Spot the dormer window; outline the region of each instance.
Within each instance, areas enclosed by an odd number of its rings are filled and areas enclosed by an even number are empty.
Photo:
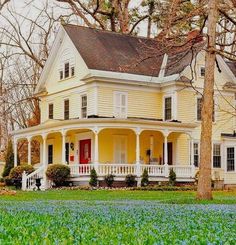
[[[205,77],[205,67],[200,67],[200,75],[201,77]]]
[[[71,75],[69,73],[70,69],[69,68],[70,66],[68,61],[66,64],[65,62],[64,69],[64,77],[67,78]]]
[[[60,80],[66,79],[74,76],[75,74],[75,58],[73,54],[71,53],[69,49],[65,49],[61,55],[59,71],[59,76]]]

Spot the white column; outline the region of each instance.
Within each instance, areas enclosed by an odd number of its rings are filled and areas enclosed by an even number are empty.
[[[94,150],[94,161],[95,165],[97,165],[99,161],[99,149],[98,136],[98,132],[93,133],[95,134],[95,143],[94,147],[95,145]]]
[[[66,148],[65,150],[66,138],[66,131],[62,130],[61,132],[62,136],[62,153],[61,158],[62,164],[66,164],[66,160],[65,157],[66,159],[65,155],[66,157],[65,152]]]
[[[18,166],[17,165],[17,139],[14,138],[13,146],[14,150],[14,167]]]
[[[45,168],[45,171],[48,163],[47,162],[47,154],[46,156],[47,150],[47,143],[46,145],[47,135],[45,134],[42,135],[43,141],[43,155],[42,153],[43,157],[43,164]]]
[[[28,165],[31,165],[31,137],[29,137],[27,138],[28,142]]]
[[[165,173],[165,177],[168,177],[169,175],[168,159],[168,137],[169,133],[170,132],[166,131],[164,133],[164,159]]]
[[[164,138],[164,165],[168,165],[168,136],[165,135]]]

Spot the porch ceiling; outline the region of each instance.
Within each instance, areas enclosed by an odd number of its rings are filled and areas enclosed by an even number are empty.
[[[157,130],[163,131],[168,130],[172,132],[183,132],[190,133],[198,125],[194,123],[168,122],[166,121],[161,121],[146,119],[130,118],[126,119],[110,118],[88,118],[86,119],[81,119],[59,120],[49,120],[42,124],[24,129],[17,130],[12,132],[12,135],[17,138],[20,137],[34,136],[41,134],[57,132],[63,130],[87,129],[92,130],[96,128],[102,129],[107,128],[125,128],[135,130],[138,128],[142,130],[154,130],[159,131]]]

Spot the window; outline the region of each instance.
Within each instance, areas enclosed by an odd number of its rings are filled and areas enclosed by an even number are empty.
[[[49,104],[48,111],[48,117],[49,119],[53,119],[53,104]]]
[[[221,148],[220,144],[213,144],[213,168],[221,168]]]
[[[65,145],[65,159],[67,164],[69,164],[69,152],[70,144],[67,142]]]
[[[48,164],[52,164],[53,162],[53,145],[48,145]]]
[[[64,119],[67,120],[69,119],[69,100],[68,99],[64,101]]]
[[[83,118],[87,118],[87,96],[85,95],[84,94],[81,98],[81,117]]]
[[[114,116],[120,118],[126,118],[127,116],[127,93],[121,92],[115,92],[114,99]]]
[[[75,74],[75,68],[73,67],[71,67],[71,76],[74,76]]]
[[[60,74],[60,80],[64,79],[63,78],[63,71],[61,69]]]
[[[116,135],[114,139],[115,139],[114,150],[114,159],[115,163],[122,164],[128,163],[127,162],[127,140],[126,136],[120,136]]]
[[[197,98],[197,121],[201,121],[202,119],[201,113],[202,107],[202,98]],[[212,120],[214,123],[215,119],[215,103],[213,100],[213,111]]]
[[[205,67],[200,67],[200,75],[201,77],[205,77]]]
[[[64,64],[64,77],[67,78],[69,77],[69,63],[68,62]]]
[[[193,147],[194,149],[193,148],[194,152],[194,164],[197,168],[199,165],[199,144],[198,143],[194,143]]]
[[[197,121],[201,121],[201,114],[202,102],[202,98],[197,98]]]
[[[228,147],[227,150],[227,171],[230,172],[235,171],[235,166],[234,151],[234,147]]]
[[[172,118],[172,97],[166,97],[165,100],[165,108],[164,106],[165,110],[164,112],[165,114],[165,120],[171,120]]]

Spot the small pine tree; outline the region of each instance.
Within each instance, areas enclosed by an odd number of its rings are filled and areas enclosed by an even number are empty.
[[[147,169],[145,168],[141,177],[142,177],[141,182],[141,186],[146,187],[144,186],[148,186],[149,182],[149,178]]]
[[[4,170],[2,176],[4,177],[9,176],[9,174],[11,170],[14,166],[14,155],[12,142],[13,141],[9,140],[7,150],[5,157],[5,163]]]
[[[98,183],[98,178],[96,170],[93,168],[91,169],[90,178],[89,185],[93,187],[96,187]]]
[[[176,174],[174,170],[172,169],[174,168],[171,168],[169,174],[169,185],[174,186],[176,182]]]

